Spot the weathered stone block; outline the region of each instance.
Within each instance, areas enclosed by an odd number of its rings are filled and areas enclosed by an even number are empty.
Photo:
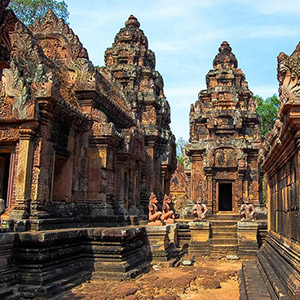
[[[250,222],[238,222],[237,225],[238,247],[238,255],[241,256],[254,256],[258,249],[257,238],[258,229],[258,225],[257,223],[253,221],[254,222],[248,221]]]
[[[191,236],[191,239],[189,245],[189,253],[197,255],[204,255],[209,253],[210,249],[210,241],[209,243],[210,236],[211,226],[210,228],[210,223],[206,221],[200,222],[194,221],[189,223],[189,227]]]
[[[17,280],[18,272],[17,268],[15,264],[15,256],[17,248],[16,247],[17,238],[17,234],[13,233],[1,233],[0,236],[0,299],[19,299]]]
[[[191,234],[191,242],[194,243],[208,242],[210,237],[210,223],[206,221],[204,222],[199,222],[195,221],[189,223],[189,226]]]
[[[129,279],[149,270],[149,265],[151,258],[150,248],[147,241],[146,231],[144,227],[117,227],[113,228],[97,228],[89,229],[88,232],[90,243],[86,243],[86,251],[94,263],[94,269],[93,278]]]
[[[171,225],[159,226],[146,226],[147,234],[148,239],[151,251],[152,259],[153,262],[160,261],[167,261],[174,256],[175,251],[174,250],[174,242],[177,238],[177,234],[178,226],[176,223]]]

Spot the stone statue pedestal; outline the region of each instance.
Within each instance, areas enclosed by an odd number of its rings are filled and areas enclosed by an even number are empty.
[[[241,221],[237,223],[237,227],[238,247],[238,256],[241,257],[248,257],[255,255],[258,249],[257,238],[258,225],[257,222],[253,221]]]
[[[199,255],[207,255],[209,254],[210,244],[209,240],[210,238],[211,227],[209,222],[207,221],[202,221],[199,220],[195,221],[189,222],[189,227],[191,235],[191,239],[189,245],[189,252],[190,254]]]
[[[175,222],[175,220],[173,219],[168,219],[164,221],[166,225],[167,224],[174,224]]]
[[[147,223],[147,226],[162,226],[165,224],[161,221],[157,220],[158,221],[152,222]]]
[[[171,225],[159,226],[155,226],[151,225],[146,227],[147,235],[149,241],[152,257],[152,262],[165,262],[172,258],[178,252],[176,248],[178,227],[178,224],[169,224]]]
[[[194,205],[193,201],[188,201],[186,204],[186,205],[183,211],[183,216],[181,216],[185,219],[190,219],[194,217],[192,211],[193,211],[193,207]]]

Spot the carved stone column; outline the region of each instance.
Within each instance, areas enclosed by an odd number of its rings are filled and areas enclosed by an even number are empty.
[[[127,210],[125,206],[125,191],[124,187],[125,179],[125,167],[124,169],[125,162],[119,159],[117,166],[117,176],[116,181],[117,179],[117,194],[116,205],[118,214],[124,215],[127,214]],[[121,158],[121,157],[122,156],[118,157]]]
[[[236,184],[236,188],[235,193],[236,197],[233,204],[233,211],[236,213],[238,213],[239,209],[240,204],[241,206],[240,200],[243,201],[243,197],[244,177],[244,172],[240,172],[242,171],[240,169],[238,173],[238,178]]]
[[[39,124],[39,134],[36,140],[34,152],[34,156],[32,159],[33,166],[32,175],[31,204],[31,208],[30,219],[42,219],[48,217],[48,214],[46,210],[46,206],[52,199],[52,181],[55,159],[55,154],[51,140],[51,121],[53,117],[52,111],[57,101],[50,97],[45,98],[38,98],[39,112],[40,121]],[[37,230],[39,225],[34,220],[31,225]]]
[[[192,201],[195,201],[199,195],[198,186],[199,182],[203,179],[201,175],[203,159],[201,153],[194,153],[191,158],[192,169],[191,170],[191,195]]]
[[[216,213],[218,211],[216,198],[213,198],[213,185],[212,172],[212,168],[208,167],[206,168],[205,169],[207,185],[207,189],[206,193],[207,197],[207,207],[212,213]]]
[[[34,138],[35,130],[38,124],[37,122],[31,122],[33,123],[28,123],[23,126],[22,127],[19,132],[20,133],[19,150],[17,169],[16,192],[16,205],[13,209],[10,218],[16,220],[27,219],[29,216],[30,199],[31,185],[32,166],[33,156],[33,152]]]

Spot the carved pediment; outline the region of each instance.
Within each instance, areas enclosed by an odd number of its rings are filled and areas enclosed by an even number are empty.
[[[75,60],[79,58],[84,58],[88,60],[88,54],[86,49],[84,48],[77,35],[75,35],[73,31],[62,19],[58,19],[54,13],[50,9],[41,21],[37,19],[34,25],[31,25],[30,28],[34,34],[35,38],[38,40],[46,55],[51,59],[63,59],[67,58],[70,59]]]
[[[237,155],[234,149],[228,148],[220,148],[215,150],[215,167],[225,168],[232,167],[237,167]]]
[[[283,106],[288,103],[293,103],[295,102],[300,103],[300,85],[299,83],[300,65],[299,59],[300,55],[300,42],[291,56],[289,56],[282,52],[278,56],[278,68],[277,66],[278,75],[277,75],[280,85],[279,89],[280,103],[280,110],[282,110]]]

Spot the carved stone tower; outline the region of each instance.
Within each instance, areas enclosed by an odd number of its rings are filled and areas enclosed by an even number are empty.
[[[237,213],[241,201],[248,197],[254,205],[259,206],[259,178],[258,151],[261,143],[260,132],[260,127],[252,92],[249,89],[242,70],[238,68],[238,62],[228,42],[223,42],[213,62],[213,70],[209,71],[206,77],[207,89],[200,91],[195,105],[191,104],[190,115],[190,139],[187,148],[187,153],[191,161],[191,199],[195,200],[198,196],[202,195],[212,213],[216,213],[220,211],[230,211]]]
[[[176,159],[175,138],[170,129],[170,107],[163,91],[163,79],[159,72],[155,70],[155,56],[154,52],[148,49],[148,40],[141,29],[137,18],[131,15],[125,23],[125,27],[120,29],[119,33],[116,36],[112,47],[107,49],[105,53],[105,61],[106,67],[110,72],[115,80],[123,86],[123,91],[126,96],[139,129],[145,134],[146,158],[145,167],[142,168],[142,179],[143,183],[141,189],[141,200],[147,202],[150,192],[155,192],[159,196],[169,192],[170,178],[176,167]]]

